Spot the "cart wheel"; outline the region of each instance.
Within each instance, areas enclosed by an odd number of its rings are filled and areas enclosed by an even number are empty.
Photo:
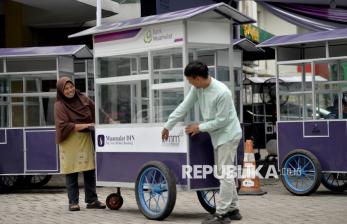
[[[288,153],[285,157],[282,163],[282,173],[281,178],[282,182],[288,191],[296,195],[308,195],[316,191],[320,184],[321,180],[321,167],[316,157],[311,153],[306,150],[299,149]]]
[[[117,210],[121,208],[123,204],[123,200],[122,196],[117,193],[113,193],[109,195],[108,195],[106,199],[106,203],[107,207],[111,210]]]
[[[31,187],[41,187],[45,185],[49,182],[52,177],[52,175],[27,175],[24,180],[27,185]]]
[[[216,197],[219,193],[219,190],[208,190],[204,191],[197,191],[197,193],[198,199],[200,203],[205,210],[211,214],[214,214],[216,210]]]
[[[345,173],[325,173],[322,175],[322,179],[321,181],[324,186],[328,189],[335,192],[342,192],[346,190],[347,190],[347,174]]]
[[[152,161],[145,164],[141,170],[137,178],[135,187],[135,191],[137,204],[139,208],[143,215],[149,219],[156,220],[162,220],[171,214],[175,204],[176,200],[176,182],[174,176],[171,171],[166,165],[161,162],[156,161]]]
[[[21,178],[21,176],[11,175],[8,175],[4,176],[0,176],[0,192],[7,192],[15,189],[16,185],[20,182]]]

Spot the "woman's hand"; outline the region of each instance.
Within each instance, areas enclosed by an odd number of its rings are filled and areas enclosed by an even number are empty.
[[[85,129],[89,129],[89,128],[94,126],[94,123],[88,123],[86,124],[75,124],[75,129],[73,130],[78,131],[80,131]]]

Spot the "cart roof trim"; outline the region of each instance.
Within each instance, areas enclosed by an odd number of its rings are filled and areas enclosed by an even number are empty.
[[[214,12],[217,16],[229,19],[232,19],[238,24],[254,23],[256,21],[251,18],[243,14],[237,10],[228,5],[224,3],[217,3],[219,4],[208,5],[192,8],[177,11],[156,15],[150,16],[131,19],[117,22],[113,23],[107,23],[70,35],[69,34],[69,38],[77,37],[108,32],[111,32],[123,30],[156,24],[175,21],[179,20],[188,19],[198,15],[209,12]],[[210,18],[211,15],[206,15],[206,18]]]
[[[250,52],[265,52],[265,50],[261,48],[258,48],[255,43],[250,40],[246,38],[241,38],[243,39],[234,39],[233,44],[233,46],[238,46],[245,51]]]
[[[261,84],[270,79],[274,79],[274,81],[276,77],[275,76],[271,77],[261,77],[257,76],[259,77],[249,77],[245,78],[244,83],[245,84],[255,83],[256,84]],[[295,83],[302,82],[302,80],[301,76],[297,75],[292,75],[288,76],[278,78],[286,83]],[[320,76],[316,76],[315,79],[315,81],[326,81],[328,80]],[[311,82],[312,80],[312,75],[306,74],[306,82]]]
[[[36,47],[14,48],[0,48],[0,58],[19,57],[29,57],[50,56],[74,56],[77,58],[93,58],[93,55],[90,49],[85,45],[66,45],[64,46],[56,46]]]
[[[347,28],[343,29],[338,29],[327,31],[312,32],[310,33],[300,34],[290,35],[276,36],[257,45],[257,47],[272,47],[290,45],[299,44],[303,44],[319,42],[331,41],[342,40],[347,40]]]

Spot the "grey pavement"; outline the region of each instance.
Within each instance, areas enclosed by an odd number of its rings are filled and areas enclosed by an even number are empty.
[[[136,224],[155,223],[201,223],[201,221],[207,214],[200,205],[195,192],[178,192],[176,204],[172,214],[162,222],[147,220],[138,210],[135,198],[134,191],[129,189],[122,189],[122,195],[124,199],[123,207],[117,211],[107,209],[103,210],[95,210],[85,209],[84,196],[83,188],[80,189],[80,201],[81,211],[77,212],[69,212],[67,208],[67,197],[62,176],[58,175],[53,177],[51,181],[45,188],[20,190],[9,194],[0,194],[0,224],[73,224],[77,223],[88,224],[138,223]],[[287,192],[279,181],[272,180],[262,181],[262,189],[269,193],[262,196],[239,196],[242,216],[244,218],[240,221],[235,221],[232,223],[245,224],[255,224],[262,223],[275,224],[279,223],[312,224],[320,223],[327,224],[343,224],[347,223],[347,192],[340,194],[330,192],[321,186],[317,192],[310,196],[294,196]],[[117,188],[103,187],[97,189],[100,200],[104,201],[109,194],[115,192]]]

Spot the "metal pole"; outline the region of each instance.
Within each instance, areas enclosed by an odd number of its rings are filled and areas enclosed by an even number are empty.
[[[101,0],[97,0],[96,13],[96,26],[100,26],[101,24]]]

